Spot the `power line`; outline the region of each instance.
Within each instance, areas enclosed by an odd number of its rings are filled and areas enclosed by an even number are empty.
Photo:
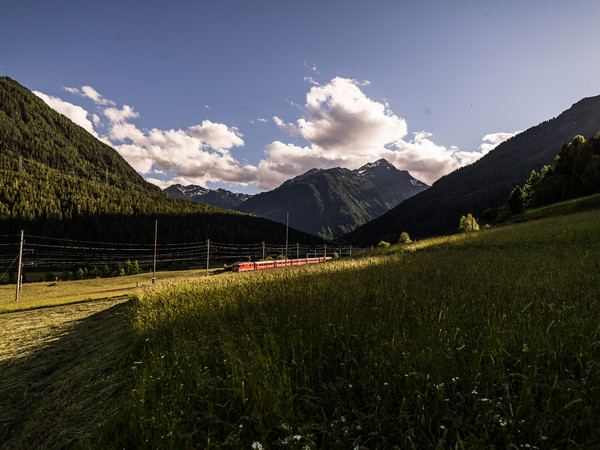
[[[155,246],[150,244],[77,240],[34,235],[25,235],[23,266],[30,268],[78,266],[120,265],[129,260],[144,264],[153,263]],[[190,262],[194,261],[201,264],[208,259],[210,246],[210,259],[215,260],[235,261],[240,260],[260,260],[270,255],[280,255],[285,253],[285,243],[232,243],[197,241],[191,242],[164,244],[156,244],[157,263]],[[10,263],[6,273],[14,266],[14,250],[20,243],[0,243],[0,264]],[[309,245],[296,243],[297,254],[326,254],[326,244]],[[364,250],[356,247],[338,246],[337,251],[348,254]],[[17,235],[3,235],[4,238],[15,238]]]

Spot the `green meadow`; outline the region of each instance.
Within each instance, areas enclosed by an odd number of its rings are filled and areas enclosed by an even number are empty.
[[[110,413],[93,415],[97,423],[92,431],[80,418],[66,414],[54,436],[63,432],[63,445],[99,448],[485,448],[599,448],[600,437],[600,209],[492,228],[476,233],[433,239],[374,251],[370,255],[317,265],[172,282],[137,294],[124,319],[109,322],[120,337],[106,336],[94,351],[118,356],[118,363],[85,365],[91,356],[82,355],[79,364],[86,368],[86,380],[105,379],[102,389],[112,393],[101,408]],[[28,444],[34,426],[44,423],[35,411],[6,439],[7,448]],[[85,381],[69,385],[71,408],[77,411],[77,392],[85,392]],[[96,407],[88,400],[86,410]]]
[[[305,268],[223,276],[211,282],[177,284],[140,296],[134,321],[135,348],[130,362],[133,384],[126,407],[110,422],[102,444],[178,447],[297,448],[484,447],[490,446],[522,448],[597,447],[600,441],[600,211],[592,211],[395,248],[388,254]]]

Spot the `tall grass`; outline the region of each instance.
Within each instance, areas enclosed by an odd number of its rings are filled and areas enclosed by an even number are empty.
[[[216,280],[174,285],[141,296],[135,324],[137,348],[130,365],[136,383],[127,407],[107,426],[104,445],[161,447],[310,448],[426,448],[440,446],[538,448],[600,446],[600,245],[600,213],[596,211],[522,224],[463,237],[421,243],[392,249],[388,255],[293,269],[223,276]]]

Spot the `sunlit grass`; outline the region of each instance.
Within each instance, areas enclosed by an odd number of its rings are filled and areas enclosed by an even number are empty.
[[[52,282],[44,282],[24,283],[19,295],[19,301],[15,302],[16,284],[0,285],[0,314],[2,313],[75,303],[98,299],[136,295],[149,288],[153,288],[150,274],[131,275],[131,276]],[[190,270],[157,272],[157,279],[154,287],[169,283],[205,277],[206,269],[200,270]],[[210,269],[210,274],[217,272],[221,269]]]
[[[136,351],[129,363],[136,382],[127,408],[107,427],[105,444],[117,446],[200,447],[272,447],[345,448],[403,447],[426,448],[440,446],[538,448],[578,446],[589,448],[600,446],[600,276],[600,211],[578,214],[378,250],[368,257],[316,266],[216,277],[208,282],[179,283],[142,294],[135,322]]]

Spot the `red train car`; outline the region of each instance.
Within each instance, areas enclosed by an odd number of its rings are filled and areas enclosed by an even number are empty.
[[[291,266],[296,266],[324,262],[333,259],[330,257],[315,257],[311,258],[306,258],[282,260],[269,260],[254,262],[236,262],[232,267],[232,272],[242,272],[256,270],[260,270]]]

